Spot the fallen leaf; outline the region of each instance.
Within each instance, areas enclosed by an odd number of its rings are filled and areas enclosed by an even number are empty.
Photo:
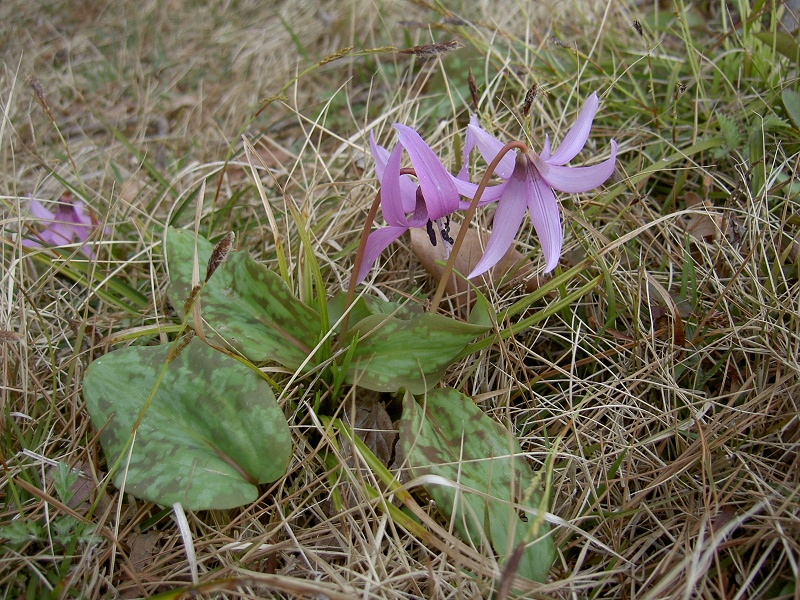
[[[657,331],[661,331],[664,335],[662,339],[668,340],[669,336],[667,326],[667,318],[672,317],[672,339],[676,346],[683,346],[686,340],[682,315],[674,299],[664,287],[650,275],[646,273],[651,300],[660,300],[659,304],[651,304],[651,314],[655,324]]]
[[[119,198],[132,206],[136,200],[147,185],[145,181],[134,175],[127,178],[122,184],[119,190]]]
[[[388,466],[392,459],[394,447],[398,434],[386,409],[384,403],[379,401],[377,392],[359,391],[356,399],[354,421],[354,432],[383,464]]]
[[[696,194],[692,192],[687,192],[684,197],[687,209],[696,209],[699,211],[690,215],[684,222],[684,230],[698,241],[712,241],[718,239],[722,233],[724,225],[722,214],[716,211],[714,205],[709,201],[703,200]]]
[[[129,558],[134,569],[137,573],[141,573],[145,571],[147,567],[153,563],[157,545],[161,539],[162,535],[158,532],[138,533],[134,532],[129,536],[128,541],[130,549]]]
[[[526,291],[530,293],[539,287],[539,278],[532,275],[535,269],[532,263],[521,253],[512,246],[500,261],[485,274],[471,280],[479,287],[485,287],[490,279],[497,284],[506,285],[524,280]],[[444,269],[435,261],[445,261],[444,250],[440,241],[433,247],[427,232],[420,228],[413,228],[411,232],[412,250],[425,269],[439,282]],[[475,228],[470,228],[467,232],[455,263],[455,270],[465,276],[470,273],[483,255],[488,236],[488,232],[480,235]],[[462,307],[469,307],[476,301],[468,282],[453,273],[447,283],[446,290],[449,295],[455,297],[457,303]],[[460,224],[451,222],[450,235],[455,241],[460,229]]]
[[[395,468],[394,462],[395,448],[399,432],[389,416],[384,403],[380,401],[381,393],[359,388],[354,401],[354,406],[348,409],[342,420],[352,427],[353,432],[384,465],[391,469]],[[361,477],[367,477],[368,469],[364,468],[363,460],[356,460],[353,445],[343,436],[340,441],[341,449],[341,458],[351,471],[361,473]],[[350,482],[343,481],[338,487],[342,499],[348,507],[358,504],[359,493],[353,489]]]
[[[95,481],[92,475],[90,467],[87,462],[81,461],[72,467],[73,472],[77,475],[74,481],[70,486],[70,495],[66,505],[81,515],[87,514],[91,506],[90,501],[96,489]],[[47,478],[50,482],[53,480],[55,467],[51,467],[48,471]]]

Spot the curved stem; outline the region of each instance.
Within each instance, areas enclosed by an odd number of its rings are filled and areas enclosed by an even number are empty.
[[[452,248],[430,307],[429,312],[433,313],[437,311],[445,290],[447,282],[451,276],[457,256],[477,207],[479,201],[488,184],[493,173],[502,158],[510,151],[516,148],[524,152],[529,152],[528,146],[519,141],[512,141],[505,145],[489,164],[484,175],[479,184],[474,197],[464,216],[464,220]]]
[[[379,189],[365,220],[358,249],[356,255],[353,269],[349,283],[344,308],[344,316],[341,325],[341,331],[339,342],[341,342],[346,331],[349,319],[349,310],[355,295],[356,279],[362,263],[368,237],[379,207],[381,202],[381,191]],[[415,169],[404,168],[400,170],[400,175],[411,175],[416,176]]]

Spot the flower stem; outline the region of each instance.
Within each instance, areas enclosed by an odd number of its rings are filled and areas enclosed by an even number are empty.
[[[360,269],[369,234],[381,202],[381,191],[379,189],[365,220],[349,284],[345,301],[344,316],[341,325],[341,332],[338,345],[340,345],[344,335],[346,333],[349,319],[349,310],[355,296],[356,281],[358,273]],[[400,175],[412,175],[416,177],[416,173],[414,169],[404,168],[400,170]]]
[[[381,201],[381,191],[379,189],[365,220],[359,245],[356,255],[352,273],[349,283],[345,302],[344,315],[341,325],[340,344],[347,329],[349,317],[349,309],[353,301],[355,293],[357,275],[360,269],[368,237]]]
[[[451,275],[457,256],[477,207],[479,201],[488,184],[493,173],[502,158],[510,151],[516,148],[523,152],[529,152],[528,147],[521,141],[512,141],[505,145],[489,164],[469,207],[464,216],[464,220],[452,248],[441,277],[435,294],[430,306],[429,312],[433,313],[437,311],[445,290],[447,282]]]

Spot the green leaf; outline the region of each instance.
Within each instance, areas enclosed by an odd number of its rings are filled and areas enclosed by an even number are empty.
[[[329,317],[330,324],[333,325],[341,318],[344,313],[347,293],[343,292],[339,292],[333,296],[328,300],[327,308]],[[349,318],[350,322],[357,322],[366,317],[372,314],[365,301],[365,297],[360,297],[353,302]]]
[[[540,516],[545,508],[536,489],[536,480],[515,439],[505,428],[485,415],[470,398],[451,388],[439,388],[428,393],[421,406],[409,393],[405,395],[400,426],[400,444],[416,476],[436,475],[452,482],[453,486],[430,483],[425,486],[434,498],[438,507],[453,523],[460,535],[476,544],[488,537],[502,564],[522,543],[526,544],[516,572],[533,581],[544,581],[555,556],[554,546],[548,525]],[[525,523],[517,513],[512,502],[531,508]]]
[[[475,285],[470,283],[476,296],[476,301],[469,314],[468,322],[477,325],[481,325],[490,328],[497,321],[497,316],[492,305],[481,291]]]
[[[45,537],[45,533],[42,527],[33,520],[25,518],[20,518],[11,521],[0,526],[0,539],[5,539],[7,544],[12,547],[16,547],[21,546],[26,543],[40,540]]]
[[[422,394],[440,381],[449,366],[456,361],[463,348],[481,334],[487,331],[488,327],[460,322],[438,314],[422,313],[405,319],[383,314],[374,314],[363,319],[348,330],[348,340],[358,333],[359,339],[351,360],[347,382],[376,391],[395,392],[403,388],[414,394]]]
[[[759,32],[754,34],[754,37],[768,46],[774,47],[776,51],[799,64],[800,64],[800,46],[794,37],[784,32]]]
[[[247,252],[232,252],[205,285],[199,296],[202,316],[209,326],[205,332],[209,341],[219,346],[235,349],[253,362],[275,361],[290,369],[298,369],[322,335],[319,314],[300,301],[279,276],[264,265],[256,262]],[[175,308],[182,314],[184,301],[191,289],[195,237],[192,232],[170,228],[166,237],[167,259],[170,277],[169,298]],[[206,264],[211,254],[212,244],[198,236],[197,249],[200,272],[204,273]]]
[[[122,456],[121,466],[114,474],[115,485],[140,498],[164,505],[179,503],[190,510],[227,509],[254,501],[258,496],[257,484],[274,481],[284,473],[292,450],[289,428],[268,384],[249,367],[195,339],[163,371],[171,347],[133,347],[115,351],[94,361],[87,371],[83,385],[84,398],[110,465]],[[136,432],[128,460],[131,435],[138,417],[156,385],[156,390]]]
[[[796,128],[800,129],[800,94],[793,90],[787,88],[782,91],[782,100],[788,114]]]

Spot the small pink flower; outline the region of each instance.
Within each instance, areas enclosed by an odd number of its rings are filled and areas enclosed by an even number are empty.
[[[549,137],[545,138],[544,147],[539,155],[532,151],[515,156],[509,152],[500,161],[494,172],[507,181],[496,188],[492,195],[499,198],[493,222],[493,228],[483,256],[467,278],[473,278],[487,271],[503,257],[511,245],[520,227],[527,207],[535,230],[540,240],[545,260],[545,274],[554,269],[558,262],[563,242],[563,234],[558,206],[553,189],[568,193],[586,192],[605,182],[614,173],[617,145],[612,139],[610,159],[590,167],[570,167],[564,166],[582,150],[588,138],[594,116],[599,106],[597,94],[593,93],[588,99],[578,118],[555,153],[551,155]],[[480,128],[474,116],[468,126],[464,152],[465,160],[476,145],[488,164],[505,145]]]
[[[39,239],[24,239],[21,244],[26,247],[41,247],[43,243],[52,246],[60,246],[74,242],[84,242],[88,237],[94,226],[89,215],[85,214],[83,202],[77,201],[72,201],[68,193],[62,196],[54,213],[49,211],[38,201],[34,199],[30,200],[29,209],[34,218],[46,227],[34,234]],[[94,253],[90,248],[88,244],[84,244],[80,249],[88,258],[94,258]]]

